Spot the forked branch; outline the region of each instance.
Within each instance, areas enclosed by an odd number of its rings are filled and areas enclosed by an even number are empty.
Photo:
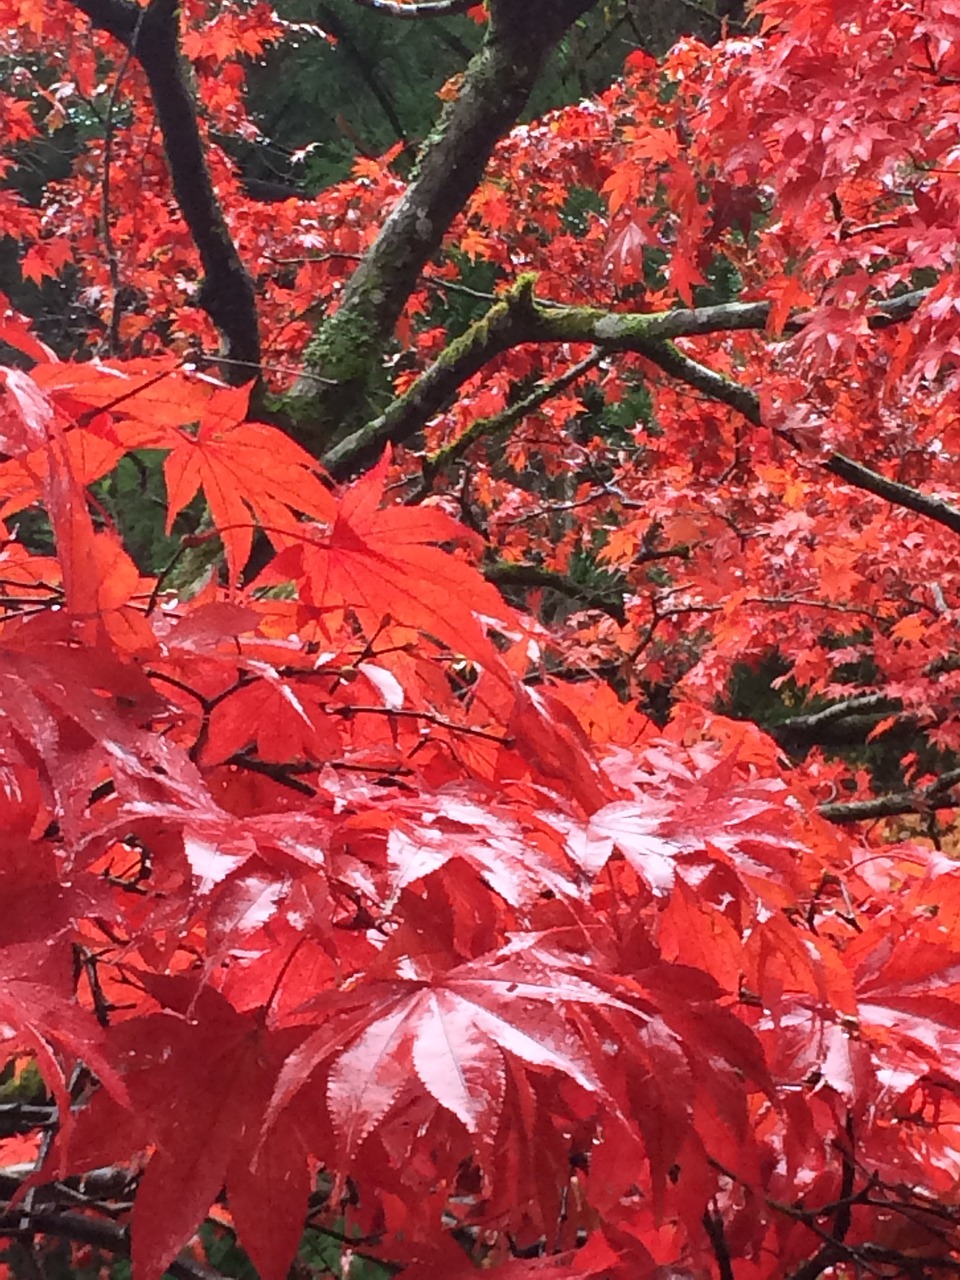
[[[498,355],[525,343],[592,343],[597,353],[628,352],[641,355],[667,374],[709,398],[728,405],[756,426],[764,425],[759,396],[754,391],[682,353],[673,341],[677,338],[741,330],[763,330],[769,317],[770,303],[731,303],[710,307],[678,309],[660,313],[616,313],[589,307],[558,306],[534,298],[534,277],[524,276],[460,338],[448,347],[403,396],[397,398],[382,415],[326,451],[321,460],[333,474],[344,478],[367,465],[388,442],[405,443],[451,402],[459,387]],[[836,451],[820,460],[822,467],[845,482],[960,533],[960,509],[886,477]],[[872,305],[867,321],[873,328],[883,328],[908,318],[928,296],[924,290]],[[803,312],[790,318],[786,329],[798,333],[810,319]],[[780,431],[782,438],[797,447],[789,432]]]

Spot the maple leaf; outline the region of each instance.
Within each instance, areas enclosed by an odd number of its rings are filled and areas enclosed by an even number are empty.
[[[387,856],[391,866],[392,896],[416,880],[445,866],[454,857],[474,867],[490,887],[512,905],[530,902],[545,891],[564,896],[574,892],[571,870],[555,857],[530,845],[524,830],[509,811],[498,813],[478,804],[469,790],[459,795],[449,786],[433,812],[424,812],[423,805],[409,806],[415,812],[404,822],[406,806],[397,805],[392,814],[387,837]]]
[[[408,1087],[410,1066],[430,1095],[483,1141],[490,1142],[496,1134],[504,1098],[506,1058],[557,1071],[590,1093],[606,1097],[590,1045],[579,1043],[565,1017],[567,1004],[636,1012],[582,978],[507,963],[478,964],[452,970],[437,982],[380,982],[361,993],[316,999],[309,1006],[314,1016],[327,1014],[327,1021],[302,1044],[283,1067],[266,1122],[281,1111],[319,1065],[334,1057],[328,1080],[328,1105],[347,1161]]]
[[[35,396],[30,383],[18,386],[15,393],[24,429],[15,442],[12,431],[8,438],[12,453],[20,455],[0,464],[0,495],[3,499],[2,512],[4,516],[13,515],[43,498],[54,501],[50,486],[59,478],[58,496],[66,502],[66,491],[72,484],[78,491],[109,473],[119,460],[123,452],[115,443],[84,432],[72,432],[62,435],[55,447],[48,438],[37,447],[36,435],[55,429],[51,403],[42,393]],[[33,446],[29,452],[24,452],[24,446]],[[9,380],[6,387],[12,391],[13,385]]]
[[[136,663],[126,662],[109,645],[79,643],[71,620],[65,613],[32,619],[0,644],[0,686],[4,708],[0,722],[5,762],[27,762],[50,801],[71,848],[84,829],[90,793],[108,775],[120,795],[176,797],[180,801],[203,790],[200,775],[184,753],[160,735],[152,734],[139,723],[163,712],[165,704]]]
[[[588,741],[577,720],[550,690],[521,688],[516,689],[509,728],[515,738],[525,760],[531,764],[548,785],[567,787],[584,810],[589,813],[599,808],[610,798],[610,787],[590,749]]]
[[[582,866],[595,874],[605,864],[615,846],[620,850],[656,894],[663,895],[671,891],[678,876],[690,875],[697,883],[702,871],[685,868],[686,856],[703,851],[725,855],[763,893],[776,897],[786,889],[794,892],[801,886],[797,866],[788,851],[794,844],[785,788],[774,779],[746,783],[737,779],[735,757],[724,758],[698,777],[688,774],[677,787],[667,783],[658,798],[651,791],[635,800],[614,801],[593,813],[583,830],[573,832],[569,849]]]
[[[70,1150],[71,1167],[80,1168],[103,1159],[126,1160],[149,1145],[154,1148],[143,1175],[132,1223],[132,1259],[138,1276],[157,1280],[190,1239],[225,1185],[238,1236],[265,1280],[283,1280],[301,1236],[309,1188],[306,1155],[296,1130],[281,1117],[266,1136],[261,1135],[261,1120],[283,1057],[300,1036],[296,1030],[275,1036],[264,1027],[259,1013],[240,1014],[219,994],[184,977],[152,982],[146,979],[168,1009],[129,1021],[115,1028],[115,1051],[124,1065],[124,1082],[134,1110],[135,1123],[118,1129],[115,1104],[97,1095],[78,1120],[77,1141]]]
[[[27,99],[18,99],[4,93],[1,99],[5,125],[11,139],[20,142],[28,141],[36,136],[38,131],[32,115],[32,103]]]
[[[307,759],[336,758],[342,749],[342,739],[336,723],[327,713],[326,701],[316,690],[303,686],[295,686],[264,662],[252,666],[260,678],[240,688],[219,703],[211,716],[208,736],[204,748],[204,759],[228,758],[255,744],[260,760],[280,762]]]
[[[62,1145],[67,1150],[73,1133],[74,1114],[71,1107],[68,1065],[82,1061],[94,1072],[108,1091],[114,1105],[130,1106],[126,1087],[108,1056],[103,1031],[91,1013],[77,1006],[70,997],[70,950],[55,938],[42,938],[36,941],[5,945],[0,960],[0,1047],[8,1058],[25,1051],[33,1054],[63,1116]]]
[[[49,402],[29,376],[16,369],[0,370],[3,384],[6,409],[2,441],[3,450],[7,455],[15,456],[45,445],[52,414]],[[33,498],[35,490],[31,484],[27,501]],[[15,331],[11,337],[19,339],[21,334]]]
[[[24,279],[40,284],[45,278],[56,278],[66,265],[72,260],[73,250],[69,242],[59,238],[53,238],[40,241],[28,248],[21,261],[21,273]]]
[[[0,293],[0,339],[36,361],[50,361],[56,358],[51,348],[34,335],[27,320],[12,308],[5,294]],[[11,370],[6,370],[4,375],[9,376]]]
[[[202,487],[216,528],[224,544],[231,579],[236,581],[249,557],[256,520],[273,543],[283,545],[285,537],[298,529],[297,513],[317,519],[333,519],[336,508],[332,496],[315,474],[315,463],[298,445],[273,427],[245,422],[250,387],[216,390],[204,406],[195,434],[162,425],[126,423],[118,427],[119,438],[129,447],[150,447],[170,449],[163,466],[168,496],[166,531],[169,535],[176,517]]]
[[[643,246],[658,244],[659,237],[653,223],[654,211],[636,211],[610,238],[604,257],[604,262],[611,267],[611,276],[617,288],[643,280],[643,257]]]
[[[386,616],[418,628],[482,666],[498,666],[494,648],[485,635],[481,615],[509,628],[515,618],[498,593],[472,566],[434,544],[464,541],[470,537],[462,526],[436,508],[381,507],[389,459],[386,453],[378,465],[351,486],[339,501],[331,529],[306,528],[300,543],[281,552],[271,566],[271,574],[279,578],[291,577],[301,581],[301,597],[321,611],[341,602],[355,612],[372,635]]]
[[[672,256],[667,271],[671,286],[675,289],[681,298],[689,305],[693,305],[693,286],[706,283],[698,264],[678,249]]]
[[[636,166],[623,162],[616,167],[601,188],[602,192],[608,196],[608,202],[611,215],[615,215],[621,208],[637,199],[645,174]]]

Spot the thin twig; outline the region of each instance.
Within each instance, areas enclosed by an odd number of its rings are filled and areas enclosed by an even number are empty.
[[[118,257],[110,223],[111,209],[111,171],[114,130],[113,115],[120,87],[136,48],[146,10],[142,8],[138,13],[131,38],[119,67],[108,99],[104,123],[103,177],[101,187],[101,206],[102,232],[113,296],[108,331],[108,355],[116,356],[119,346],[119,331],[123,308],[121,299],[122,289]]]
[[[464,455],[472,445],[482,437],[494,437],[508,430],[551,398],[565,390],[600,363],[603,353],[596,349],[585,358],[551,381],[541,383],[526,397],[496,414],[477,419],[453,442],[424,459],[422,481],[415,493],[407,499],[408,505],[416,504],[429,494],[437,474],[445,467]]]
[[[708,1209],[703,1214],[702,1221],[717,1260],[718,1270],[720,1280],[734,1280],[734,1273],[730,1254],[725,1235],[722,1215],[716,1209]]]
[[[410,709],[373,706],[344,705],[336,707],[329,707],[328,712],[349,718],[358,714],[368,714],[417,720],[447,730],[452,733],[474,737],[509,747],[513,745],[513,738],[497,734],[471,726],[456,724],[437,714]]]

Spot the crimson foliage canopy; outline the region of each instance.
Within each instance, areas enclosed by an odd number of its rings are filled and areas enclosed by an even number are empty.
[[[471,9],[487,33],[411,178],[391,152],[314,197],[262,205],[245,196],[228,144],[259,135],[244,95],[247,62],[291,40],[326,40],[259,3],[4,0],[0,228],[20,245],[17,305],[3,299],[0,598],[0,1043],[10,1079],[0,1110],[0,1234],[72,1242],[76,1267],[130,1252],[135,1280],[197,1274],[203,1246],[235,1236],[264,1280],[284,1280],[309,1228],[346,1271],[378,1262],[413,1279],[495,1266],[504,1276],[760,1279],[955,1274],[960,1266],[960,878],[950,839],[959,738],[957,360],[960,341],[960,8],[951,0],[767,0],[712,47],[686,39],[660,61],[636,51],[607,93],[516,126],[540,57],[591,4],[567,0]],[[16,179],[42,142],[68,134],[74,167],[29,205]],[[69,353],[41,313],[58,288],[76,305]],[[466,5],[376,6],[424,19]],[[766,713],[733,695],[753,673]],[[28,1103],[16,1090],[39,1071],[45,1090]]]

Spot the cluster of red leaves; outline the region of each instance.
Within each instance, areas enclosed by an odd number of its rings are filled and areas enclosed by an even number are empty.
[[[816,819],[814,799],[758,732],[683,704],[662,733],[597,682],[552,683],[540,668],[546,646],[584,673],[613,662],[628,688],[681,676],[689,698],[708,704],[737,660],[780,648],[803,684],[831,692],[836,667],[868,652],[880,686],[957,745],[956,674],[934,662],[956,646],[956,546],[934,525],[849,492],[817,468],[823,449],[841,448],[908,483],[955,490],[956,107],[960,22],[949,0],[766,0],[764,37],[714,49],[683,45],[660,67],[639,56],[611,92],[511,133],[407,311],[400,335],[421,364],[443,347],[444,288],[473,261],[538,274],[537,292],[561,302],[654,310],[690,299],[721,253],[748,295],[774,302],[770,331],[683,339],[683,351],[761,390],[769,424],[817,438],[799,463],[769,431],[750,433],[728,408],[697,402],[634,356],[590,374],[608,404],[648,383],[651,416],[616,447],[589,433],[580,396],[556,397],[514,434],[501,459],[474,450],[469,501],[499,555],[564,569],[587,548],[627,579],[626,622],[577,616],[553,637],[506,605],[475,569],[479,540],[436,507],[385,503],[388,461],[341,492],[280,432],[246,420],[246,394],[184,371],[163,349],[213,341],[206,319],[188,305],[198,281],[135,64],[106,92],[101,70],[122,60],[65,5],[4,4],[6,53],[24,61],[0,102],[10,144],[27,141],[99,97],[132,117],[112,138],[110,197],[120,278],[138,292],[121,321],[125,363],[58,364],[8,309],[0,336],[38,363],[3,375],[0,517],[41,506],[54,530],[56,556],[34,555],[12,536],[0,554],[0,766],[5,847],[0,867],[0,1044],[37,1058],[63,1117],[44,1175],[117,1163],[144,1170],[131,1225],[137,1280],[157,1278],[223,1189],[240,1239],[265,1280],[283,1280],[321,1167],[330,1181],[316,1220],[346,1224],[365,1252],[419,1271],[465,1269],[458,1226],[508,1270],[582,1276],[704,1273],[716,1263],[716,1222],[739,1280],[789,1274],[844,1220],[844,1243],[919,1259],[949,1253],[960,1208],[960,871],[922,846],[868,846]],[[244,200],[225,156],[211,143],[210,163],[240,249],[257,274],[269,349],[288,361],[308,335],[304,312],[331,299],[402,184],[377,163],[314,200],[264,208]],[[169,522],[201,489],[225,549],[227,572],[186,601],[142,574],[89,497],[89,487],[139,449],[164,450]],[[24,276],[40,280],[77,258],[94,337],[109,327],[113,283],[102,248],[103,144],[95,141],[38,213],[0,192],[0,227],[25,239]],[[284,34],[267,7],[192,6],[184,35],[211,131],[249,133],[240,58]],[[435,448],[504,406],[515,383],[560,374],[584,353],[526,347],[489,366],[428,429]],[[931,281],[937,282],[911,320],[883,331],[867,327],[860,302]],[[258,526],[275,555],[253,584],[235,587]],[[72,1110],[68,1094],[78,1060],[102,1087]],[[676,574],[650,569],[644,551],[683,547]],[[816,311],[800,336],[773,341],[797,305]],[[542,1238],[551,1259],[505,1259]],[[534,457],[544,483],[515,482]]]
[[[659,64],[639,53],[628,60],[626,77],[600,98],[555,112],[506,138],[450,240],[510,272],[535,271],[539,295],[564,303],[652,313],[693,301],[692,287],[736,279],[739,298],[772,303],[767,333],[728,331],[680,340],[683,354],[758,392],[765,428],[752,427],[727,406],[706,402],[638,357],[611,358],[525,421],[506,447],[509,466],[483,467],[483,442],[474,451],[474,491],[498,553],[513,561],[535,556],[563,572],[580,551],[595,554],[628,582],[627,621],[573,619],[564,655],[582,666],[615,668],[632,687],[682,680],[686,695],[709,702],[723,692],[735,663],[779,650],[806,689],[843,696],[838,669],[869,656],[877,688],[902,701],[943,747],[960,743],[955,676],[939,659],[957,648],[956,538],[921,517],[840,485],[820,465],[836,449],[893,479],[950,501],[956,493],[957,199],[956,111],[960,21],[953,4],[873,3],[763,4],[764,36],[709,48],[686,41]],[[433,444],[443,445],[506,404],[517,381],[557,377],[585,355],[585,347],[544,351],[530,345],[487,368],[431,427]],[[590,382],[609,406],[641,387],[650,404],[645,422],[612,444],[590,418]],[[912,316],[889,327],[870,327],[865,305],[915,289],[925,293]],[[645,551],[681,550],[684,568],[666,579]],[[517,485],[514,477],[533,460],[548,483]],[[796,336],[782,334],[788,317],[802,309],[806,322]]]
[[[916,846],[871,853],[812,816],[812,799],[785,784],[772,745],[748,725],[679,717],[665,735],[599,688],[523,680],[537,670],[538,630],[508,608],[472,565],[473,537],[437,509],[384,506],[384,464],[341,492],[330,491],[308,457],[270,427],[244,421],[244,394],[162,363],[73,365],[48,361],[4,375],[4,511],[42,503],[56,537],[56,558],[35,557],[11,539],[0,556],[5,618],[0,629],[0,754],[3,776],[2,1039],[7,1053],[34,1053],[61,1106],[62,1128],[41,1176],[117,1164],[143,1168],[131,1229],[136,1276],[159,1277],[224,1188],[235,1228],[264,1280],[282,1280],[298,1242],[317,1168],[333,1177],[327,1208],[376,1255],[420,1269],[467,1266],[449,1228],[477,1228],[493,1254],[545,1237],[556,1273],[637,1273],[668,1264],[701,1272],[713,1252],[703,1214],[718,1212],[739,1274],[783,1274],[818,1247],[808,1224],[858,1185],[955,1203],[960,1167],[960,870]],[[140,576],[113,532],[92,516],[86,489],[128,449],[164,448],[172,510],[203,486],[233,569],[242,563],[255,520],[277,549],[264,575],[243,590],[211,582],[187,602]],[[923,1215],[881,1223],[867,1202],[855,1211],[847,1240],[921,1251],[943,1246]],[[72,1111],[66,1089],[77,1060],[94,1070],[102,1087]],[[41,349],[9,311],[2,336],[37,356]],[[74,955],[84,958],[77,1004]]]

